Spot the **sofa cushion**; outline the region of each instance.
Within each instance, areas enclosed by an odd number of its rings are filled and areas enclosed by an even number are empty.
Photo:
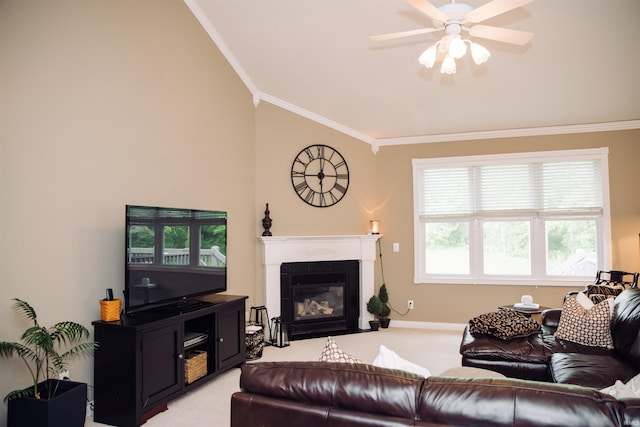
[[[614,346],[619,355],[631,363],[640,364],[640,289],[636,288],[632,288],[624,291],[614,301],[614,307],[611,325],[611,330]]]
[[[375,366],[391,369],[396,369],[410,372],[423,377],[427,377],[431,375],[428,369],[425,368],[402,358],[396,353],[383,345],[380,345],[379,353],[378,354],[372,363]]]
[[[591,284],[586,286],[585,294],[590,298],[592,302],[596,304],[601,302],[606,299],[611,297],[615,297],[622,293],[625,289],[625,287],[619,283],[613,282],[603,282],[599,284]]]
[[[495,378],[471,378],[431,377],[426,379],[420,398],[418,419],[440,425],[510,427],[516,426],[577,427],[591,427],[614,426],[620,424],[616,400],[611,396],[605,395],[596,391],[575,386]]]
[[[596,347],[613,348],[613,344],[610,327],[611,319],[611,310],[608,299],[595,305],[590,309],[585,309],[577,300],[575,295],[570,295],[565,301],[557,330],[554,335],[556,339],[565,340],[588,346]]]
[[[623,360],[614,356],[572,353],[557,353],[551,356],[550,365],[551,374],[554,381],[558,383],[571,384],[600,389],[610,386],[617,380],[626,382],[635,376],[638,372],[634,367]]]
[[[546,364],[551,353],[548,350],[544,342],[544,337],[540,334],[535,334],[507,341],[499,339],[493,336],[484,334],[474,335],[470,333],[470,326],[467,326],[464,331],[460,349],[461,356],[469,358],[476,358],[486,360],[502,360],[512,362],[532,362]]]
[[[319,360],[323,362],[355,363],[363,363],[362,361],[355,357],[347,353],[340,349],[338,345],[332,337],[329,336],[323,349]]]
[[[424,378],[406,372],[381,368],[366,364],[327,363],[322,362],[260,362],[243,365],[240,380],[240,387],[245,391],[290,401],[302,402],[308,405],[316,405],[347,409],[352,409],[366,413],[399,417],[411,420],[415,419],[418,397]]]
[[[617,380],[615,384],[599,391],[609,394],[619,399],[624,398],[640,398],[640,374],[638,374],[625,383],[619,380]]]
[[[504,340],[510,340],[516,338],[525,337],[541,331],[541,326],[538,322],[522,313],[507,309],[502,309],[498,311],[482,314],[474,318],[469,321],[469,329],[472,334],[488,334]]]
[[[307,427],[444,427],[417,422],[412,418],[403,418],[379,414],[371,414],[355,409],[346,409],[325,405],[292,400],[287,400],[246,392],[235,392],[231,398],[231,427],[296,427],[300,426]],[[200,424],[210,426],[219,426],[223,424],[214,422],[210,424]]]

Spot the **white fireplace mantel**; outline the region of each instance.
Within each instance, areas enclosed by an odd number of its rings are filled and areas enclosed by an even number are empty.
[[[270,316],[281,316],[280,297],[280,267],[282,263],[293,262],[356,260],[360,261],[360,307],[359,327],[363,329],[368,328],[368,321],[373,318],[366,310],[366,303],[370,296],[374,294],[374,265],[376,258],[375,244],[381,235],[346,235],[341,236],[271,236],[259,238],[263,245],[263,258],[265,290],[264,288],[265,304]]]

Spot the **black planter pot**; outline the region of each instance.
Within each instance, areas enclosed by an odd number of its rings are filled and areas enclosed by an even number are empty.
[[[380,326],[380,322],[377,320],[373,320],[369,321],[371,331],[376,331],[378,330]]]
[[[386,317],[388,318],[380,318],[380,324],[382,328],[388,328],[390,323],[390,318]]]
[[[39,384],[40,399],[30,397],[13,399],[8,402],[8,410],[7,427],[83,427],[85,422],[87,395],[87,387],[85,383],[57,380],[48,380]],[[49,390],[55,390],[54,396],[48,400]]]

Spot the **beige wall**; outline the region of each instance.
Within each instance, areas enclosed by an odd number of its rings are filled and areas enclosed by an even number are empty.
[[[613,268],[634,271],[640,271],[640,260],[638,234],[640,230],[640,199],[635,197],[637,182],[637,165],[640,158],[640,131],[628,131],[585,134],[431,144],[391,147],[382,147],[376,158],[377,191],[381,206],[381,217],[384,236],[382,243],[386,281],[392,304],[402,312],[406,312],[406,300],[414,299],[416,308],[404,317],[395,314],[392,318],[406,320],[460,323],[479,313],[495,310],[498,304],[508,304],[519,301],[521,294],[531,294],[536,302],[548,306],[557,306],[561,303],[563,294],[570,288],[470,285],[443,285],[413,284],[413,254],[412,195],[411,191],[412,173],[411,162],[412,158],[424,158],[516,152],[605,147],[609,148],[610,185]],[[402,250],[398,253],[392,252],[392,242],[399,242]]]
[[[639,131],[392,147],[383,147],[375,156],[367,144],[263,102],[254,109],[252,97],[181,0],[0,0],[0,307],[0,340],[14,340],[27,325],[10,310],[10,298],[20,297],[34,304],[44,325],[61,320],[76,320],[88,326],[99,316],[98,301],[110,286],[120,296],[123,286],[124,205],[128,203],[220,209],[229,211],[229,293],[250,295],[249,305],[263,303],[258,237],[262,231],[260,222],[266,201],[270,203],[274,235],[364,234],[370,218],[382,219],[385,276],[393,304],[402,312],[409,298],[415,299],[416,309],[404,318],[394,313],[393,319],[439,322],[463,322],[476,313],[493,309],[497,304],[515,301],[525,291],[543,304],[557,305],[565,289],[478,286],[413,285],[411,158],[422,157],[610,146],[614,267],[639,271],[640,201],[635,197],[636,165],[640,158]],[[347,159],[352,177],[347,196],[334,207],[321,209],[308,206],[295,195],[290,182],[290,164],[301,149],[312,144],[327,144],[339,150]],[[0,396],[26,383],[25,372],[17,361],[0,361]],[[72,378],[92,383],[91,360],[72,365]],[[0,426],[5,422],[5,404],[0,405]],[[391,252],[392,242],[400,242],[401,252]]]
[[[28,324],[10,310],[11,298],[25,299],[35,307],[43,326],[64,320],[75,320],[89,327],[99,316],[99,304],[106,288],[113,288],[116,295],[123,295],[124,207],[126,203],[227,210],[229,217],[229,292],[253,295],[255,272],[255,176],[254,135],[255,111],[251,95],[181,0],[45,0],[2,0],[0,8],[0,340],[16,340]],[[1,360],[0,365],[0,397],[28,383],[24,367],[13,360]],[[71,377],[93,384],[91,360],[72,364]],[[0,404],[0,426],[6,422],[5,403]]]
[[[369,219],[376,214],[376,196],[373,191],[376,177],[374,166],[375,155],[371,152],[371,146],[360,141],[267,103],[262,102],[257,109],[256,132],[256,207],[260,214],[264,211],[265,203],[269,202],[273,224],[271,230],[274,235],[311,235],[366,234]],[[290,173],[293,160],[302,149],[313,144],[324,144],[333,147],[343,155],[349,167],[350,179],[347,195],[338,203],[331,207],[323,208],[312,207],[299,198],[292,187]],[[263,230],[260,223],[256,230],[260,235]]]
[[[264,215],[265,203],[269,203],[270,215],[273,221],[271,231],[273,235],[347,235],[366,234],[369,220],[377,216],[376,196],[373,190],[375,182],[374,156],[369,145],[338,132],[267,103],[260,103],[257,110],[256,131],[256,208],[260,220]],[[349,167],[350,181],[346,195],[340,202],[331,207],[323,208],[312,207],[301,200],[293,190],[290,173],[293,160],[302,149],[313,144],[324,144],[333,147],[343,155]],[[264,281],[262,263],[262,246],[256,242],[258,255],[256,267],[256,289],[258,302],[264,303]],[[264,229],[259,221],[256,225],[256,236],[260,236]]]
[[[636,185],[636,165],[640,159],[640,131],[629,131],[429,144],[382,147],[375,156],[368,145],[263,102],[258,108],[256,127],[257,134],[256,155],[256,209],[260,215],[264,210],[264,203],[269,202],[273,224],[271,231],[276,235],[365,234],[369,219],[378,218],[382,221],[382,245],[385,279],[394,308],[403,315],[392,312],[392,319],[428,322],[463,323],[476,314],[497,309],[498,305],[518,302],[522,294],[530,294],[542,305],[559,306],[566,291],[576,288],[559,287],[413,284],[413,208],[411,159],[420,158],[605,147],[609,148],[612,245],[612,268],[633,271],[640,271],[639,239],[640,225],[640,200],[632,196]],[[292,160],[301,148],[314,143],[324,143],[335,147],[344,154],[349,164],[352,182],[347,197],[333,207],[321,209],[308,206],[297,197],[291,187],[289,171]],[[256,261],[257,300],[263,302],[261,260],[259,255]],[[406,304],[408,299],[415,300],[415,309],[407,313]],[[376,267],[377,285],[383,283],[379,263]],[[400,252],[394,253],[391,246],[395,242],[400,243]],[[257,222],[256,235],[263,231]]]

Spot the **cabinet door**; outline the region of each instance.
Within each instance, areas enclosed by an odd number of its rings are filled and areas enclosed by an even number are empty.
[[[217,367],[219,371],[232,366],[244,363],[245,357],[245,351],[244,304],[234,304],[229,307],[222,310],[217,313],[217,320],[216,324],[218,347]]]
[[[139,359],[140,345],[136,331],[134,330],[98,321],[93,323],[95,328],[95,340],[101,344],[94,353],[94,399],[95,403],[94,414],[94,419],[96,423],[118,426],[139,426],[136,412],[139,407],[139,396],[140,390],[138,380],[137,369]]]
[[[145,331],[142,338],[142,388],[141,403],[143,412],[152,409],[154,403],[181,389],[183,381],[182,334],[180,324],[176,324],[149,331]]]

